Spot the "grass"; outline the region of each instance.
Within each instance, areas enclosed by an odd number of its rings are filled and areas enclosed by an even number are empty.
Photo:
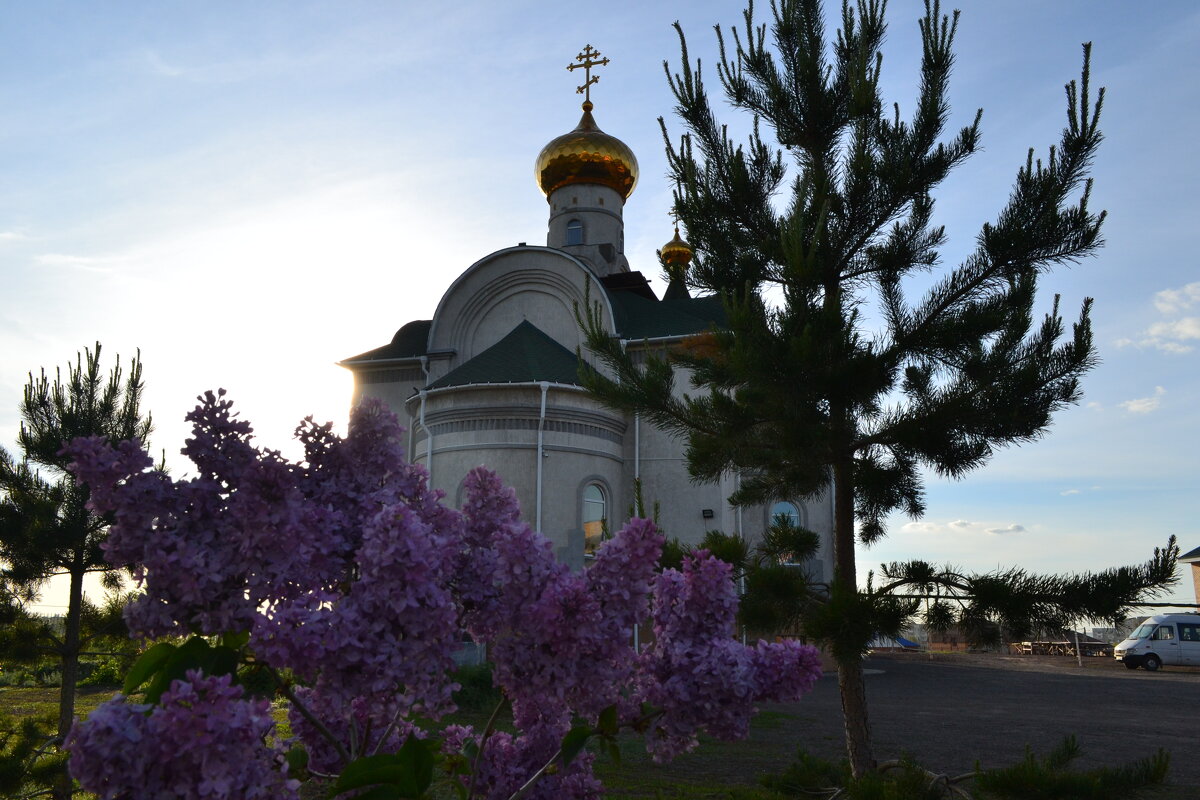
[[[57,719],[59,707],[59,689],[55,687],[0,687],[0,707],[9,715],[20,718],[50,716]],[[77,716],[85,716],[115,693],[119,687],[90,686],[81,688],[77,691],[75,709]]]

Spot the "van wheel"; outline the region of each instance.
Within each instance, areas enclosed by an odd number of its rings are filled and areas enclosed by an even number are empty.
[[[1161,665],[1161,660],[1156,655],[1150,654],[1145,657],[1143,664],[1144,668],[1148,671],[1157,671]]]
[[[1134,670],[1138,668],[1138,664],[1128,661],[1123,662],[1127,669]]]

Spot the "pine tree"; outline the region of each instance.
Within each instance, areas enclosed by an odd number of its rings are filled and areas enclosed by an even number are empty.
[[[69,458],[60,453],[66,443],[80,436],[103,436],[113,443],[134,439],[145,442],[152,429],[150,416],[141,417],[140,404],[143,386],[140,356],[132,358],[127,376],[118,362],[105,379],[100,366],[101,344],[89,349],[67,368],[65,380],[60,369],[52,382],[43,369],[37,379],[30,373],[21,408],[22,421],[18,441],[23,457],[19,460],[0,447],[0,563],[3,581],[10,590],[27,598],[34,597],[49,578],[58,575],[69,576],[69,601],[61,638],[53,638],[47,647],[62,660],[58,735],[61,742],[72,725],[81,641],[81,618],[84,611],[83,580],[87,573],[102,573],[108,586],[120,586],[119,574],[104,560],[101,546],[107,530],[107,521],[87,509],[88,489],[77,484],[69,471]],[[56,796],[69,796],[69,780],[56,787]]]
[[[1087,298],[1068,336],[1056,296],[1050,312],[1035,324],[1038,279],[1049,269],[1088,257],[1100,247],[1103,216],[1088,209],[1089,169],[1102,137],[1098,126],[1103,90],[1092,100],[1088,80],[1090,47],[1085,44],[1082,80],[1067,84],[1067,125],[1044,161],[1030,151],[996,220],[983,226],[973,252],[914,299],[906,293],[906,278],[938,268],[945,230],[933,224],[933,190],[979,147],[981,117],[947,138],[947,90],[958,11],[949,17],[928,1],[920,25],[923,45],[919,93],[912,119],[901,119],[899,107],[885,107],[879,88],[885,5],[877,0],[843,3],[840,30],[827,42],[820,0],[775,0],[770,25],[756,25],[752,6],[746,10],[744,29],[717,30],[720,58],[716,72],[728,103],[755,121],[748,142],[735,145],[710,104],[698,61],[693,68],[681,28],[681,71],[664,66],[686,131],[676,144],[663,124],[677,213],[697,254],[685,278],[694,289],[720,294],[726,301],[728,326],[700,335],[639,367],[626,357],[593,308],[582,313],[588,347],[616,378],[595,371],[580,375],[599,398],[686,438],[689,469],[694,480],[713,481],[733,470],[743,477],[730,502],[749,505],[834,491],[834,580],[808,627],[826,638],[837,661],[849,756],[855,776],[873,766],[861,658],[871,634],[904,616],[893,594],[859,590],[854,544],[880,540],[889,512],[924,513],[922,468],[955,479],[984,464],[997,448],[1030,442],[1044,435],[1054,412],[1079,401],[1081,376],[1096,363]],[[674,386],[677,372],[689,374],[695,391],[686,396]]]

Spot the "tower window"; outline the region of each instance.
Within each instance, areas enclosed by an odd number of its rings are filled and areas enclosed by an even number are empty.
[[[607,524],[606,520],[607,502],[603,488],[599,484],[591,483],[584,488],[582,499],[582,518],[585,541],[584,546],[585,559],[593,556],[607,535]]]
[[[568,222],[566,228],[566,245],[583,245],[583,224],[580,220],[574,219]]]

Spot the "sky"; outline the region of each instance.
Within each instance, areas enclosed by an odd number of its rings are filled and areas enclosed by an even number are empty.
[[[151,444],[181,474],[185,414],[205,389],[226,388],[265,445],[298,456],[290,432],[308,414],[344,429],[353,384],[337,361],[384,344],[407,320],[427,319],[450,282],[477,259],[504,246],[544,243],[548,208],[533,179],[533,160],[546,141],[573,128],[579,116],[578,77],[564,68],[589,42],[611,60],[592,92],[597,122],[636,153],[642,176],[625,209],[627,257],[663,291],[654,251],[670,238],[670,194],[658,117],[678,136],[662,61],[679,68],[678,20],[714,91],[715,25],[741,24],[741,5],[715,1],[564,4],[541,0],[435,3],[358,1],[55,2],[7,4],[0,36],[0,445],[14,449],[27,373],[66,365],[82,349],[101,341],[106,366],[140,352],[155,429]],[[1082,41],[1094,42],[1092,84],[1107,87],[1092,206],[1109,211],[1100,254],[1044,280],[1044,308],[1056,292],[1069,322],[1086,296],[1096,299],[1092,318],[1101,361],[1083,380],[1083,402],[1059,414],[1043,440],[999,453],[987,466],[954,483],[930,475],[923,519],[893,518],[889,538],[860,554],[860,565],[918,557],[974,570],[1020,565],[1035,571],[1074,572],[1143,561],[1173,533],[1186,551],[1198,546],[1200,288],[1193,239],[1200,210],[1195,132],[1200,126],[1200,8],[1188,0],[1167,0],[1146,8],[1091,0],[963,2],[951,86],[952,132],[983,108],[983,147],[937,192],[935,216],[950,236],[942,261],[953,266],[970,250],[979,227],[999,211],[1029,147],[1043,157],[1065,123],[1064,83],[1079,75]],[[883,69],[884,99],[911,115],[919,76],[918,0],[891,0]],[[66,601],[51,587],[40,608],[52,612]],[[1190,581],[1183,581],[1172,599],[1192,602]],[[747,121],[721,107],[734,132]]]

